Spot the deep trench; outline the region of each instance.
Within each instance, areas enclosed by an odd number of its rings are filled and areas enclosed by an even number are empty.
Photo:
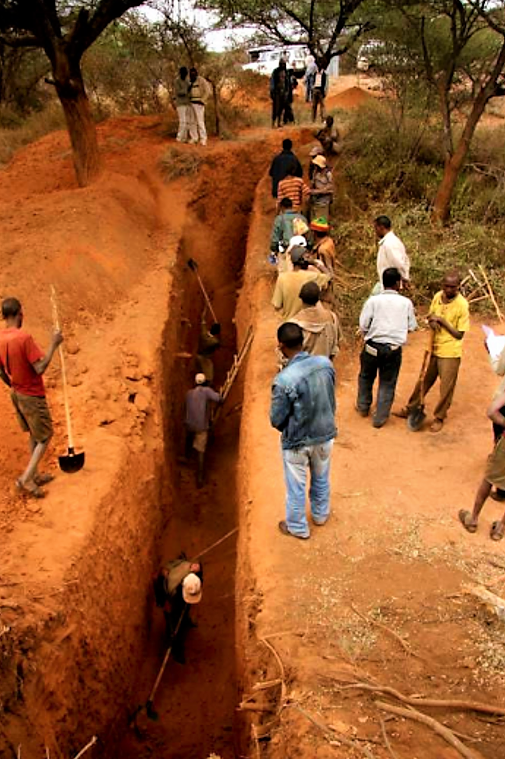
[[[230,759],[243,753],[244,737],[236,718],[237,695],[240,666],[240,636],[236,622],[235,576],[237,567],[236,535],[203,559],[204,595],[201,604],[191,613],[198,626],[190,631],[186,644],[186,665],[170,661],[155,700],[159,721],[148,720],[143,711],[136,721],[137,729],[125,728],[114,749],[106,752],[107,759],[138,759],[153,757],[164,759],[206,759],[212,753]],[[184,437],[182,410],[186,391],[191,387],[196,367],[193,358],[173,358],[166,344],[164,362],[168,368],[164,376],[167,476],[171,478],[172,500],[168,524],[159,546],[159,560],[175,558],[183,551],[190,557],[197,554],[236,526],[238,521],[236,470],[240,424],[240,410],[243,388],[240,374],[234,385],[209,442],[206,464],[206,482],[202,489],[196,489],[195,469],[180,462]],[[184,286],[172,297],[171,318],[177,320],[177,352],[195,354],[204,302],[194,276],[187,266],[187,258],[196,256],[194,231],[199,228],[199,239],[206,239],[205,257],[200,260],[200,272],[210,288],[218,318],[222,325],[222,347],[215,355],[215,388],[222,384],[237,348],[234,316],[246,252],[249,221],[255,189],[253,184],[240,208],[240,234],[223,239],[212,234],[211,225],[189,223],[179,249],[177,266]],[[166,643],[163,613],[152,604],[148,612],[150,629],[135,690],[138,705],[145,703],[164,655]],[[193,223],[202,215],[197,203],[192,212]]]

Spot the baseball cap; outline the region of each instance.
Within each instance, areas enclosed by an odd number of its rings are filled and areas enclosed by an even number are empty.
[[[195,377],[195,382],[197,385],[201,385],[205,383],[206,382],[206,378],[205,374],[201,373],[197,373]]]
[[[327,162],[326,163],[326,158],[322,155],[317,155],[313,160],[312,162],[320,168],[326,168]]]
[[[182,595],[185,602],[189,604],[196,604],[200,602],[202,597],[202,584],[200,578],[194,573],[189,573],[184,579],[182,583]]]
[[[293,248],[299,246],[303,247],[307,247],[307,241],[305,237],[301,235],[295,235],[290,238],[289,243],[288,249],[289,251]]]

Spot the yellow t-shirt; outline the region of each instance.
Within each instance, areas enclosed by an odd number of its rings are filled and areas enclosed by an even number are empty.
[[[430,308],[430,313],[434,314],[443,318],[457,330],[462,332],[466,332],[470,329],[469,309],[469,305],[466,299],[460,293],[453,300],[448,303],[444,303],[442,299],[443,293],[441,290],[433,298]],[[455,338],[445,329],[442,327],[435,333],[433,347],[433,354],[438,357],[443,358],[460,358],[462,355],[462,341]]]

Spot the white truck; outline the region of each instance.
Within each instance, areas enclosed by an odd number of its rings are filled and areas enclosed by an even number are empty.
[[[253,48],[248,51],[249,58],[249,62],[243,66],[243,70],[249,70],[270,76],[278,65],[281,59],[285,59],[288,69],[292,69],[296,77],[301,79],[304,76],[306,68],[306,60],[310,53],[309,49],[304,46],[291,46],[281,47],[273,45]]]

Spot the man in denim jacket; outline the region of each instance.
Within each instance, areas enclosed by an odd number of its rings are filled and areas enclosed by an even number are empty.
[[[278,523],[282,534],[304,539],[311,537],[305,509],[307,469],[311,474],[310,495],[312,520],[315,525],[323,525],[330,515],[330,468],[333,440],[337,433],[335,423],[335,372],[331,361],[323,356],[312,356],[302,350],[303,332],[297,324],[286,322],[280,326],[277,334],[280,350],[289,363],[276,377],[273,383],[270,416],[272,426],[282,432],[282,451],[287,492],[286,507],[286,519]]]

